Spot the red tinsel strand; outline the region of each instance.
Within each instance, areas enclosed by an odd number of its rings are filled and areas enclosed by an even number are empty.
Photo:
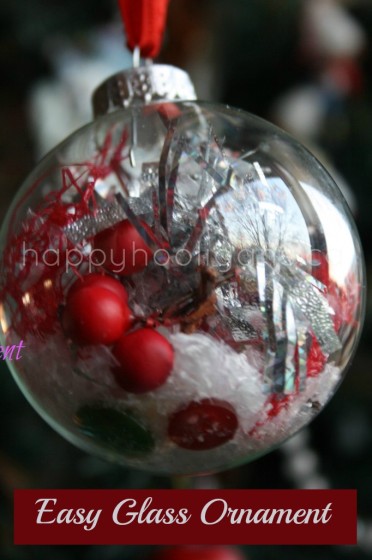
[[[167,11],[169,0],[118,0],[121,13],[126,31],[127,43],[128,48],[132,51],[138,46],[142,57],[147,58],[155,58],[158,54],[160,50],[165,26]]]
[[[58,308],[64,303],[66,291],[66,266],[79,276],[79,266],[74,266],[68,259],[68,251],[77,250],[83,258],[83,262],[89,258],[84,256],[82,248],[73,244],[64,233],[65,227],[88,215],[94,217],[97,207],[94,192],[96,181],[105,177],[113,172],[124,158],[123,152],[127,145],[128,131],[124,131],[115,147],[111,130],[109,130],[102,146],[92,160],[60,167],[61,188],[46,195],[41,203],[24,218],[21,230],[8,238],[3,257],[4,268],[0,291],[0,300],[5,301],[10,317],[10,329],[24,339],[31,333],[41,336],[50,334],[58,328]],[[58,257],[58,264],[45,264],[43,257],[52,249]],[[64,202],[64,194],[71,189],[76,192],[71,203]],[[28,189],[28,194],[33,192],[41,184],[39,179]]]

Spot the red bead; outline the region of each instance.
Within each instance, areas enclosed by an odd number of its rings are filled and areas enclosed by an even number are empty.
[[[111,344],[118,340],[123,333],[128,329],[130,322],[130,311],[127,305],[113,291],[97,285],[92,284],[75,290],[68,297],[62,320],[64,328],[68,335],[76,342],[80,344]]]
[[[95,286],[99,286],[106,289],[111,291],[117,295],[122,301],[126,303],[128,299],[128,295],[123,285],[119,281],[112,277],[105,274],[93,273],[81,277],[73,284],[69,291],[69,297],[77,290],[81,289],[82,287]]]
[[[116,344],[113,351],[115,357],[120,364],[114,371],[117,382],[127,391],[133,393],[143,393],[154,390],[163,385],[172,371],[174,360],[174,351],[172,346],[167,339],[157,332],[147,328],[142,328],[122,337]]]
[[[176,547],[163,550],[157,553],[151,560],[245,560],[241,553],[237,549],[219,546],[199,547],[193,547]]]
[[[107,269],[121,276],[130,275],[140,271],[148,265],[152,256],[152,252],[143,239],[134,227],[129,220],[124,220],[116,225],[103,231],[96,236],[94,242],[94,249],[102,251],[104,254],[95,253],[96,261]]]
[[[175,412],[171,417],[169,423],[168,432],[169,438],[181,448],[197,451],[211,449],[220,446],[233,438],[238,426],[238,422],[235,412],[229,404],[213,399],[205,399],[198,402],[191,402],[185,407]]]

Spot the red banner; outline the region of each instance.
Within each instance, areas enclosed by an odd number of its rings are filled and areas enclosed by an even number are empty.
[[[356,544],[357,506],[356,490],[120,490],[49,490],[16,490],[14,496],[14,543],[20,545],[53,544],[122,544],[176,545],[181,544],[205,545],[222,544],[328,545],[332,544],[349,545]]]

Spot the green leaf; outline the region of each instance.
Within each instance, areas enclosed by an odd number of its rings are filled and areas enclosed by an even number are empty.
[[[118,453],[132,456],[150,453],[153,449],[155,444],[154,439],[152,435],[135,416],[131,410],[122,412],[97,404],[99,405],[86,405],[80,408],[77,412],[74,419],[82,433],[109,449]]]

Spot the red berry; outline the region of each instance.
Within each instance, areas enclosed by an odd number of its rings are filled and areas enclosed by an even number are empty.
[[[127,305],[111,290],[93,284],[91,285],[77,289],[68,297],[62,320],[64,328],[70,337],[76,342],[80,344],[111,344],[118,340],[122,334],[126,331],[129,326],[130,320],[130,311]]]
[[[240,552],[236,549],[228,547],[215,546],[201,547],[188,547],[176,547],[163,550],[157,553],[151,560],[244,560],[244,558]]]
[[[205,399],[198,402],[191,402],[185,407],[175,412],[171,417],[169,423],[168,432],[169,438],[181,448],[197,451],[211,449],[219,446],[225,443],[234,437],[238,424],[237,418],[235,412],[229,404],[213,399]]]
[[[69,291],[68,296],[69,297],[78,290],[84,287],[92,286],[92,285],[101,287],[111,291],[117,295],[122,301],[126,303],[128,299],[128,295],[123,285],[119,281],[112,277],[105,274],[92,273],[84,276],[78,279],[72,286]]]
[[[94,249],[102,251],[103,255],[96,254],[96,262],[102,264],[107,269],[121,276],[130,275],[140,271],[146,267],[152,255],[152,252],[143,239],[129,220],[124,220],[116,225],[103,231],[96,236],[94,242]]]
[[[116,344],[113,351],[115,357],[120,364],[114,371],[117,382],[127,391],[133,393],[143,393],[154,390],[165,383],[172,370],[174,361],[174,351],[172,346],[167,339],[157,332],[148,328],[142,328],[122,337]]]

